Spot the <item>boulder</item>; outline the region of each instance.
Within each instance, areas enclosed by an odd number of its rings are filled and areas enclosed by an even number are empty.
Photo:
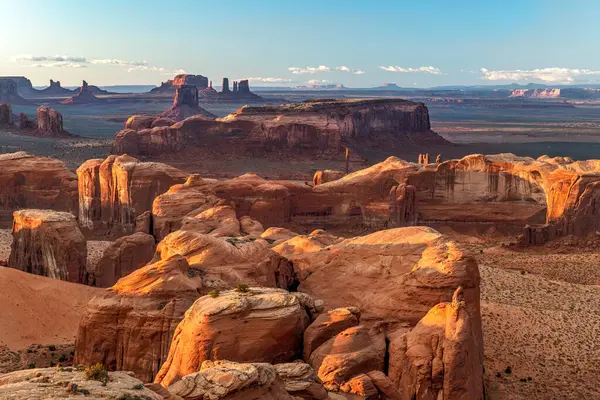
[[[168,392],[185,400],[205,399],[218,400],[293,400],[294,398],[286,391],[273,366],[265,363],[237,363],[229,361],[203,361],[199,371],[185,376],[168,387]]]
[[[451,302],[441,303],[432,308],[422,320],[411,330],[403,335],[393,337],[389,349],[389,376],[403,394],[403,399],[439,399],[443,400],[466,399],[484,399],[483,374],[483,361],[480,349],[481,337],[474,319],[471,315],[462,288],[458,287]]]
[[[13,239],[8,266],[14,268],[34,274],[77,283],[84,283],[87,260],[87,242],[79,229],[74,215],[69,213],[46,210],[27,209],[14,212]]]
[[[130,399],[163,400],[163,397],[144,387],[141,381],[128,372],[112,372],[108,374],[108,379],[106,383],[100,380],[87,378],[84,371],[70,367],[58,368],[36,368],[8,373],[0,376],[0,399],[57,399],[61,398],[68,399],[84,398],[93,399]]]
[[[104,252],[102,256],[93,269],[87,271],[87,284],[99,287],[111,287],[121,278],[146,265],[153,258],[155,241],[153,236],[145,233],[135,233],[131,235],[122,237],[111,244]]]
[[[81,226],[89,229],[117,227],[125,232],[134,232],[136,217],[152,209],[152,203],[156,197],[165,192],[174,184],[184,182],[187,175],[182,171],[166,164],[151,162],[141,162],[135,158],[124,155],[122,156],[109,156],[106,160],[96,159],[88,160],[77,169],[79,192],[79,221]]]
[[[184,257],[174,256],[143,267],[122,278],[111,288],[91,300],[79,325],[75,346],[74,364],[92,365],[100,362],[110,370],[124,370],[133,371],[140,380],[150,383],[167,357],[175,329],[183,317],[185,312],[202,293],[202,282],[198,271],[190,268]]]
[[[124,125],[125,129],[132,129],[136,131],[143,129],[151,128],[157,117],[140,115],[135,115],[128,118]]]
[[[207,360],[232,360],[242,362],[266,362],[271,363],[291,361],[298,358],[301,354],[303,332],[309,322],[309,318],[301,301],[294,294],[281,289],[250,287],[220,293],[199,298],[188,311],[176,330],[168,357],[154,381],[167,387],[180,380],[186,375],[197,372],[200,364]]]
[[[304,333],[303,344],[303,358],[308,361],[313,351],[327,341],[343,331],[359,324],[360,312],[356,307],[348,307],[331,310],[318,316],[314,322],[308,327]]]
[[[297,362],[276,364],[274,366],[278,376],[283,382],[286,391],[297,398],[315,400],[328,400],[327,392],[321,383],[319,383],[316,374],[310,365],[305,363],[296,361]]]
[[[386,347],[385,335],[377,328],[370,328],[360,325],[344,330],[314,350],[310,356],[310,364],[314,369],[320,379],[328,390],[349,392],[363,396],[372,394],[374,388],[369,379],[361,375],[373,370],[383,371],[385,365]]]

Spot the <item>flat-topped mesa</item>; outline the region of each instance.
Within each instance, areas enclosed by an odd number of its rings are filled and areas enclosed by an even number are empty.
[[[134,232],[136,217],[151,209],[155,197],[167,191],[172,185],[184,182],[187,176],[183,171],[165,164],[149,162],[141,162],[132,157],[125,156],[109,156],[106,160],[98,159],[88,160],[77,169],[79,193],[79,222],[81,226],[89,229],[118,227],[126,232]]]
[[[87,242],[79,229],[74,215],[69,213],[46,210],[25,209],[14,212],[13,239],[8,266],[34,274],[77,283],[84,283],[87,261]]]
[[[172,93],[177,87],[185,85],[195,86],[199,90],[207,89],[209,85],[208,78],[201,75],[181,74],[174,77],[175,78],[166,82],[162,82],[160,86],[155,88],[150,91],[150,93]]]
[[[18,87],[17,82],[12,79],[8,78],[0,78],[0,103],[17,104],[30,104],[30,102],[22,97],[21,96],[18,91]]]
[[[19,209],[26,208],[52,209],[59,211],[77,212],[77,176],[65,167],[64,162],[54,159],[34,156],[23,152],[0,154],[0,225],[5,226],[12,221],[12,212]]]
[[[449,143],[430,129],[429,115],[425,104],[396,99],[357,99],[353,100],[315,100],[278,106],[243,107],[228,116],[207,122],[201,118],[189,118],[167,129],[133,133],[120,131],[115,138],[115,148],[123,150],[125,146],[136,154],[147,155],[177,152],[191,146],[210,146],[234,147],[249,151],[290,150],[308,152],[328,150],[343,151],[344,145],[376,146],[380,143],[390,143],[405,146]]]
[[[103,100],[97,98],[91,89],[88,84],[84,79],[82,85],[76,93],[76,94],[69,98],[61,102],[61,104],[84,104],[97,103]],[[101,90],[95,87],[98,91]]]

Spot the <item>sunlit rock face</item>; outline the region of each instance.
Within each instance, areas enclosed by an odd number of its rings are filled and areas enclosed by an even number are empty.
[[[184,182],[187,175],[181,170],[162,163],[141,162],[132,157],[125,156],[110,156],[104,160],[98,159],[88,160],[77,169],[79,193],[79,222],[81,226],[90,229],[101,228],[118,227],[124,231],[134,232],[136,216],[152,209],[152,203],[157,196],[167,191],[172,185]]]
[[[87,263],[87,242],[79,229],[74,215],[69,213],[44,210],[27,209],[14,212],[13,239],[9,261],[9,266],[27,272],[39,275],[77,283],[84,283]]]

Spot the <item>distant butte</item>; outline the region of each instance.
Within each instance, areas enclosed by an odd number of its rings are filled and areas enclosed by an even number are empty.
[[[92,92],[88,86],[87,82],[84,80],[82,85],[79,89],[77,93],[73,96],[61,102],[61,104],[86,104],[97,103],[102,101],[96,97]]]

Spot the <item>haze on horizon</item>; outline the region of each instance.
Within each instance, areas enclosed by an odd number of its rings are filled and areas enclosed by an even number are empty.
[[[69,0],[0,0],[4,14],[13,17],[3,20],[3,28],[10,34],[0,47],[0,76],[27,76],[36,85],[47,85],[50,79],[59,80],[65,85],[79,85],[82,79],[97,85],[158,84],[179,73],[201,74],[219,84],[222,77],[249,79],[252,86],[292,86],[323,83],[340,84],[350,87],[370,87],[392,82],[404,87],[525,83],[566,84],[600,84],[600,55],[596,50],[600,29],[596,19],[600,12],[600,2],[591,0],[574,1],[546,0],[487,2],[465,0],[457,2],[437,1],[414,2],[386,0],[373,1],[307,0],[302,2],[257,0],[252,2],[234,1],[181,1],[176,4],[157,0],[107,0],[100,2]]]

